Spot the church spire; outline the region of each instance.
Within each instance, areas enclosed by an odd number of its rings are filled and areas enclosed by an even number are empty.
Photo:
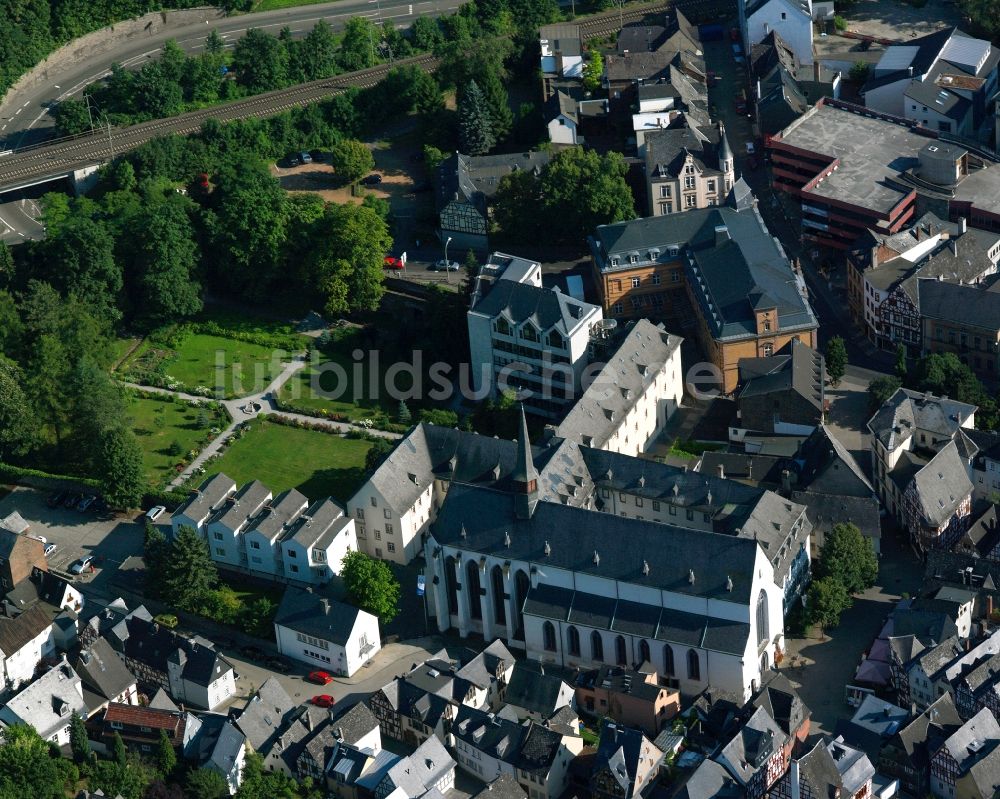
[[[537,480],[538,476],[533,461],[525,413],[523,403],[520,407],[520,429],[517,444],[517,452],[515,468],[511,476],[512,487],[516,495],[516,509],[518,518],[530,518],[537,502]]]

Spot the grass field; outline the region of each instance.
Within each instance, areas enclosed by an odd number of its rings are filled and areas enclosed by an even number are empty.
[[[240,485],[258,478],[276,494],[289,488],[296,488],[312,501],[330,496],[342,502],[346,501],[363,481],[365,456],[371,445],[370,441],[344,438],[338,435],[312,430],[300,429],[257,419],[240,439],[231,444],[221,457],[210,462],[206,469],[206,476],[222,471]],[[205,477],[197,477],[199,483]]]
[[[185,402],[169,402],[147,397],[135,396],[129,400],[128,410],[133,428],[143,452],[143,462],[149,486],[160,486],[174,476],[176,466],[182,457],[186,457],[190,451],[200,449],[211,435],[211,427],[224,427],[227,422],[224,412],[220,415],[207,408],[202,409],[196,408]],[[202,417],[208,420],[208,426],[202,428],[199,421]]]

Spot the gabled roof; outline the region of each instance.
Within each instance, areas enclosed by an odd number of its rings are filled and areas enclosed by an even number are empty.
[[[9,658],[20,650],[50,627],[52,623],[51,617],[41,607],[35,606],[23,612],[14,618],[0,617],[0,653]]]
[[[964,285],[933,279],[923,279],[918,281],[919,308],[921,316],[931,319],[958,322],[965,326],[978,327],[990,332],[1000,330],[1000,291],[988,290],[981,286]]]
[[[136,684],[135,678],[127,669],[121,659],[104,638],[98,638],[90,647],[82,650],[76,664],[76,670],[85,686],[103,699],[112,700]]]
[[[282,729],[285,723],[289,721],[297,705],[288,695],[276,677],[269,677],[251,698],[236,719],[236,723],[254,750],[259,751],[266,750]]]
[[[458,709],[451,730],[455,737],[474,749],[485,753],[516,768],[544,776],[548,773],[558,753],[562,740],[562,735],[533,722],[523,725],[462,704]]]
[[[511,774],[505,772],[487,785],[478,793],[474,795],[473,799],[527,799],[527,794],[517,781]]]
[[[256,532],[273,542],[286,536],[294,521],[308,506],[308,499],[294,488],[280,493],[273,501],[268,503],[256,516],[249,521],[245,534]]]
[[[486,689],[496,681],[496,672],[501,662],[509,668],[516,663],[516,658],[500,639],[496,639],[466,664],[456,672],[456,676],[482,689]]]
[[[347,528],[352,524],[352,519],[345,516],[343,508],[330,497],[315,502],[292,522],[283,541],[293,541],[306,549],[315,548],[325,550]]]
[[[239,762],[247,741],[243,733],[238,730],[232,723],[227,721],[223,726],[216,741],[207,765],[215,768],[225,776],[230,775]]]
[[[937,397],[929,392],[922,393],[900,387],[879,409],[868,422],[868,430],[879,439],[885,447],[891,450],[917,431],[934,434],[941,439],[950,438],[976,410],[975,406],[942,397]]]
[[[274,623],[294,631],[306,633],[344,647],[350,641],[350,637],[360,617],[371,618],[371,615],[353,606],[294,587],[287,587],[275,617]]]
[[[604,445],[618,430],[625,415],[649,388],[659,371],[681,345],[681,338],[665,332],[662,327],[643,319],[636,322],[626,333],[614,353],[609,355],[603,367],[557,428],[556,435],[598,448]]]
[[[641,730],[630,728],[606,719],[602,723],[593,772],[608,771],[621,787],[624,796],[630,797],[642,787],[636,783],[640,758],[643,753],[643,743],[649,741]],[[653,747],[654,756],[663,754]],[[652,773],[658,771],[653,767]]]
[[[972,493],[973,486],[968,476],[965,463],[958,453],[955,443],[950,441],[914,476],[913,482],[921,509],[924,523],[932,527],[940,527],[948,521],[960,506]]]
[[[776,673],[764,686],[751,701],[755,707],[763,708],[780,727],[786,736],[793,737],[799,729],[811,716],[811,711],[804,703],[790,681],[782,674]]]
[[[734,799],[745,796],[743,789],[722,765],[711,759],[704,759],[685,783],[677,795],[679,799]]]
[[[236,490],[236,483],[222,472],[208,478],[195,490],[191,494],[188,499],[174,511],[174,515],[184,515],[195,520],[200,520],[208,517],[213,510],[217,508],[224,499]]]
[[[919,769],[929,768],[931,757],[936,751],[941,742],[960,728],[963,722],[956,708],[951,693],[946,693],[931,704],[928,708],[918,715],[897,733],[898,744],[909,757],[914,766]]]
[[[218,679],[221,675],[233,670],[232,664],[222,655],[209,646],[196,640],[188,639],[145,617],[149,613],[139,614],[138,609],[114,629],[124,640],[109,638],[112,647],[124,653],[126,657],[145,664],[160,672],[166,672],[168,659],[183,666],[181,674],[184,679],[204,687]]]
[[[487,199],[495,194],[503,177],[517,170],[537,172],[551,159],[550,153],[542,151],[533,151],[489,156],[469,156],[457,153],[444,161],[438,169],[438,209],[442,208],[452,201],[457,201],[474,205],[480,213],[485,214]]]
[[[19,721],[33,727],[46,740],[55,732],[68,725],[74,713],[87,717],[88,709],[83,698],[80,678],[64,659],[60,664],[52,668],[11,698],[0,708],[0,717],[9,722]]]
[[[351,745],[355,745],[366,736],[379,727],[378,720],[366,704],[359,701],[346,710],[335,717],[330,722],[337,738]]]
[[[470,313],[483,314],[492,319],[502,316],[519,326],[530,322],[540,333],[547,333],[554,329],[565,337],[569,337],[582,325],[586,324],[597,311],[597,306],[577,300],[559,290],[511,280],[498,280],[483,298],[478,301]]]
[[[725,765],[740,784],[746,786],[758,769],[764,766],[769,758],[783,747],[787,737],[764,707],[757,707],[740,731],[723,748],[720,754],[725,758]]]
[[[46,560],[44,556],[44,546],[39,540],[27,535],[0,526],[0,556],[4,561],[8,561],[15,557],[22,557],[20,553],[33,563],[44,568],[46,564]]]
[[[660,523],[605,514],[549,502],[539,502],[530,518],[518,518],[515,509],[516,496],[495,490],[452,484],[433,526],[434,539],[440,544],[456,547],[464,552],[502,555],[508,559],[550,564],[565,569],[696,596],[710,597],[742,604],[748,603],[758,549],[755,540],[687,529]]]
[[[740,359],[738,366],[742,386],[739,392],[739,398],[769,395],[783,391],[793,391],[813,406],[819,411],[823,411],[825,372],[825,360],[822,354],[796,339],[792,339],[789,351],[768,357]]]
[[[857,489],[852,495],[861,496],[871,496],[875,494],[875,490],[857,461],[826,424],[819,424],[801,446],[794,460],[798,468],[799,486],[805,489],[831,471],[844,471],[852,476]]]
[[[1000,725],[988,708],[983,708],[945,741],[943,747],[957,763],[960,776],[967,773],[973,765],[990,755],[1000,746]]]
[[[522,708],[530,713],[540,714],[544,718],[548,718],[557,709],[560,692],[570,688],[559,676],[541,671],[537,665],[520,660],[515,665],[503,697],[507,704]],[[572,691],[567,692],[572,698]]]

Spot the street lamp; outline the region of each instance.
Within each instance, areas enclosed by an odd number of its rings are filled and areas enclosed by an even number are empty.
[[[444,250],[444,266],[446,274],[446,282],[450,283],[450,264],[448,260],[448,246],[452,240],[452,237],[448,237],[445,243]]]

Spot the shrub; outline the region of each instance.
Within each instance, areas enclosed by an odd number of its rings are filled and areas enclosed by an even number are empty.
[[[847,21],[843,16],[839,15],[835,15],[834,20],[834,25],[836,30],[841,32],[847,30]]]

